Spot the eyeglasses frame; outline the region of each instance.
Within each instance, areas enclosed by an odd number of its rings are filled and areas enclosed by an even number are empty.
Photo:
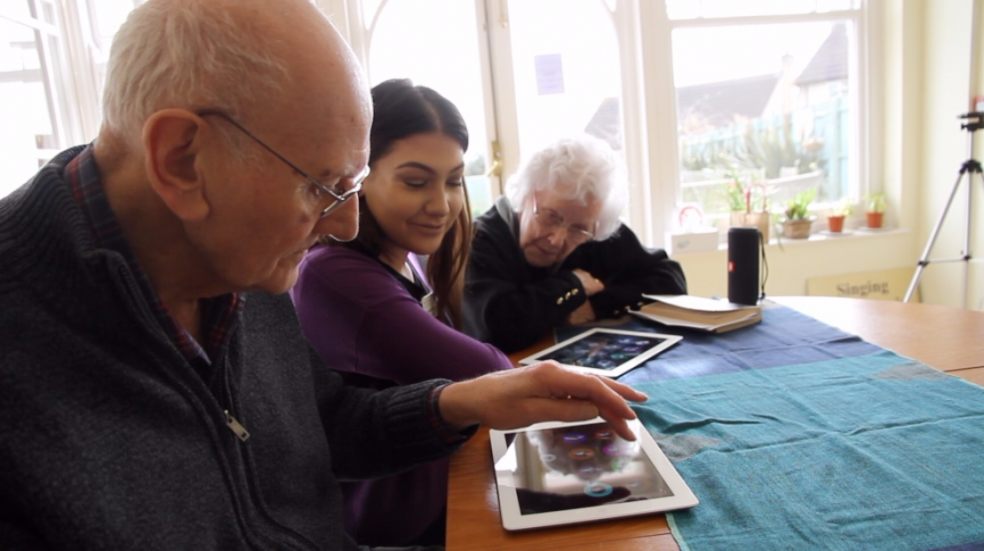
[[[581,240],[577,240],[577,244],[582,244],[594,239],[597,234],[568,224],[567,224],[563,217],[553,209],[546,208],[557,215],[559,222],[554,228],[561,228],[565,230],[565,237],[570,236],[572,230],[581,236]],[[531,194],[533,209],[533,214],[535,219],[540,220],[539,216],[542,210],[539,209],[535,194]],[[597,221],[594,226],[597,227]],[[548,230],[551,227],[547,226]]]
[[[362,171],[352,178],[353,186],[340,194],[310,175],[258,137],[225,111],[215,108],[206,108],[195,111],[196,115],[200,117],[216,116],[224,120],[239,130],[305,179],[308,184],[314,186],[320,191],[327,194],[335,201],[320,211],[319,218],[323,219],[333,212],[361,190],[364,182],[370,173],[369,166],[365,167]]]

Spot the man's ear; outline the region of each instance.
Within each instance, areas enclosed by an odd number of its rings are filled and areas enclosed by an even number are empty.
[[[204,188],[205,183],[197,169],[196,160],[201,151],[204,123],[202,119],[193,113],[185,110],[172,108],[155,112],[146,121],[143,128],[143,142],[147,175],[152,189],[178,218],[184,220],[201,220],[208,215],[210,208]]]

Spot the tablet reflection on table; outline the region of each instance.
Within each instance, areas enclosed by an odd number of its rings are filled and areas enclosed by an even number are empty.
[[[508,477],[516,491],[522,514],[531,514],[587,507],[604,503],[650,499],[671,496],[672,492],[636,442],[627,441],[619,437],[606,422],[537,430],[512,434],[508,452],[496,463],[497,477]]]

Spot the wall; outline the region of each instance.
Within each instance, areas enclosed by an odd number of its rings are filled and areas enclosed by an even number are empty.
[[[923,82],[925,98],[922,113],[923,138],[920,154],[924,160],[919,191],[919,206],[916,233],[918,240],[916,255],[921,255],[935,224],[940,217],[962,165],[972,154],[969,150],[970,132],[961,129],[957,116],[970,110],[971,88],[979,95],[984,93],[980,80],[982,56],[978,55],[972,66],[972,37],[978,37],[977,50],[981,48],[979,40],[984,14],[984,0],[950,0],[943,2],[923,0],[926,8],[921,12],[925,37]],[[967,191],[973,182],[974,197],[971,218],[971,253],[981,255],[984,245],[984,184],[979,175],[972,178],[964,177],[931,252],[930,259],[957,258],[963,253],[968,223]],[[984,309],[984,270],[980,263],[957,262],[953,263],[931,263],[924,272],[922,289],[925,302]],[[984,130],[975,133],[976,148],[972,156],[978,160],[983,159]],[[963,295],[965,273],[968,280],[968,299],[964,304]],[[906,9],[917,3],[905,2]]]
[[[766,246],[766,259],[769,271],[765,294],[773,296],[806,294],[806,280],[812,277],[871,271],[906,266],[914,246],[913,233],[904,229],[878,234],[856,235],[821,240],[799,241],[783,240],[781,246],[775,243]],[[672,257],[680,262],[688,279],[689,293],[703,296],[727,296],[727,251],[678,254]]]

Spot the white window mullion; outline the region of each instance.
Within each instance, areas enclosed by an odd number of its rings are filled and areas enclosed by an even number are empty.
[[[675,91],[670,23],[666,15],[665,0],[639,2],[642,45],[642,76],[647,108],[645,113],[648,159],[648,181],[651,189],[645,204],[649,211],[649,218],[645,230],[646,242],[652,246],[663,246],[665,238],[664,232],[672,228],[673,213],[678,200],[679,164]]]
[[[885,73],[883,48],[884,40],[884,23],[870,16],[868,6],[871,2],[865,2],[861,11],[855,18],[857,29],[857,47],[858,55],[853,58],[851,68],[855,72],[849,76],[858,85],[853,98],[855,111],[861,115],[856,118],[859,127],[856,134],[859,139],[856,172],[858,185],[857,193],[861,195],[883,191],[879,185],[877,190],[874,183],[883,181],[882,159],[884,158],[884,148],[882,126],[885,115],[884,84]],[[877,103],[873,98],[882,98]]]
[[[55,143],[61,145],[69,142],[71,137],[65,123],[65,103],[62,99],[65,95],[64,81],[60,79],[57,63],[58,51],[52,51],[52,39],[61,42],[60,32],[34,31],[40,67],[42,84],[45,91],[47,107],[53,136]],[[45,0],[32,0],[29,5],[33,17],[44,22]],[[57,19],[54,23],[56,30],[58,26]]]
[[[631,0],[621,0],[616,4],[615,17],[616,32],[619,42],[622,83],[622,107],[621,112],[628,186],[628,222],[631,227],[636,228],[644,242],[651,243],[650,237],[653,233],[651,211],[648,205],[652,204],[652,186],[650,185],[648,143],[645,120],[640,114],[646,112],[644,96],[641,30],[638,23],[640,17],[638,2]]]
[[[718,27],[727,26],[746,26],[775,24],[831,21],[848,19],[856,20],[858,16],[857,10],[847,10],[843,11],[831,11],[819,13],[749,16],[725,17],[705,17],[690,19],[669,20],[672,28]]]
[[[504,184],[508,177],[516,172],[522,160],[520,151],[519,132],[517,121],[518,108],[513,75],[513,56],[510,36],[508,0],[485,0],[484,4],[490,61],[490,76],[495,115],[495,120],[502,164],[500,185],[504,190]]]
[[[62,37],[62,58],[71,71],[62,71],[57,77],[60,81],[59,87],[64,91],[58,98],[61,103],[60,111],[64,114],[65,139],[70,143],[84,143],[91,140],[96,136],[101,120],[101,110],[97,71],[92,53],[93,43],[91,32],[86,31],[91,28],[88,12],[75,0],[62,0],[57,3],[58,15],[61,21]]]
[[[504,193],[505,177],[515,171],[515,164],[507,173],[507,165],[503,157],[502,145],[503,141],[498,107],[499,99],[496,83],[498,79],[493,71],[494,59],[499,55],[495,49],[490,20],[488,0],[474,0],[477,30],[477,34],[480,38],[478,46],[483,95],[487,99],[483,102],[484,114],[487,124],[483,143],[478,144],[476,139],[472,139],[473,147],[485,147],[485,157],[488,161],[485,171],[489,178],[491,199],[494,200]]]

